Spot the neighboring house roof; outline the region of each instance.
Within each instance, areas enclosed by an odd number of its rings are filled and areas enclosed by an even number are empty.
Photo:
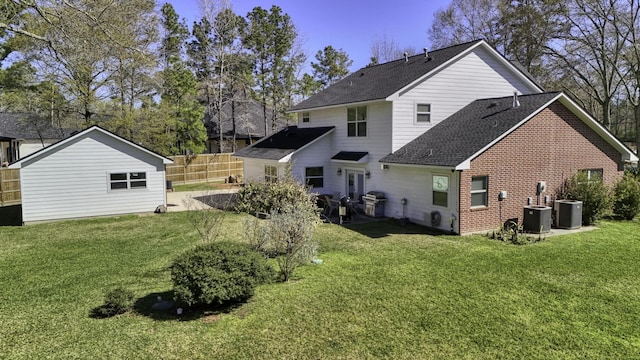
[[[63,129],[52,126],[49,122],[38,121],[36,126],[36,122],[32,121],[36,115],[27,113],[16,113],[0,112],[0,139],[10,140],[11,139],[22,139],[26,140],[37,139],[62,139],[71,134],[75,130],[69,129]]]
[[[240,157],[274,160],[284,161],[288,161],[288,156],[318,140],[325,135],[334,130],[334,126],[325,127],[299,128],[296,126],[289,126],[281,131],[263,139],[260,141],[248,147],[242,149],[233,154],[233,156]]]
[[[123,138],[98,126],[92,126],[69,137],[44,148],[17,161],[9,165],[9,168],[13,168],[15,169],[24,167],[60,149],[92,132],[97,132],[105,134],[133,148],[156,157],[162,160],[163,164],[169,164],[173,163],[173,160],[158,154],[137,144]]]
[[[521,71],[521,67],[516,67],[483,40],[474,41],[428,52],[428,58],[423,54],[416,55],[409,57],[407,62],[404,58],[378,65],[362,68],[351,74],[335,84],[292,107],[289,111],[296,111],[377,100],[383,100],[422,80],[426,76],[449,64],[478,46],[482,46],[488,51],[492,53],[506,65],[517,71],[523,80],[542,90],[540,86],[528,75]]]
[[[559,92],[546,93],[518,96],[520,106],[513,107],[513,96],[507,97],[476,100],[393,153],[381,158],[380,163],[438,166],[460,170],[469,169],[470,161],[507,135],[555,101],[559,100],[569,108],[590,127],[606,140],[628,160],[637,161],[637,156],[595,120],[565,95]]]
[[[258,139],[265,136],[265,125],[263,109],[261,104],[253,99],[247,102],[236,102],[233,110],[231,103],[227,102],[222,108],[222,124],[223,136],[226,138],[232,137],[234,133],[234,125],[232,119],[232,112],[236,118],[235,125],[235,130],[236,138],[243,139]],[[204,122],[207,129],[208,137],[215,140],[219,135],[217,114],[206,114]],[[278,118],[276,122],[276,131],[280,131],[287,126],[287,119]],[[267,107],[267,116],[269,120],[272,115],[272,110]]]

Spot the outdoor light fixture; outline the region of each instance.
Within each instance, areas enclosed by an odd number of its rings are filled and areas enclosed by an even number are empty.
[[[370,178],[370,171],[368,170],[366,170],[365,174],[366,178]]]
[[[342,175],[342,169],[340,168],[337,169],[337,174],[338,176]]]

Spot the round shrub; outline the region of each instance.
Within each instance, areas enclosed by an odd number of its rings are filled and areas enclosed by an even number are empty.
[[[105,297],[104,304],[96,309],[97,315],[104,317],[110,317],[127,312],[132,309],[134,302],[134,294],[132,291],[122,288],[117,288],[106,293]]]
[[[177,258],[171,266],[171,274],[174,287],[174,297],[177,302],[190,306],[197,306],[218,305],[231,302],[240,302],[252,296],[256,286],[273,278],[274,274],[272,267],[262,255],[243,244],[226,242],[219,242],[199,246]]]
[[[619,215],[628,220],[632,220],[640,211],[640,181],[630,173],[626,173],[623,177],[616,185],[614,189],[614,200],[613,209],[614,213]]]

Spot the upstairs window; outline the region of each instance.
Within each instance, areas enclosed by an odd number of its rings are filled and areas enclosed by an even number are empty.
[[[109,173],[109,182],[110,190],[119,190],[147,188],[146,173],[144,172],[132,172],[128,173],[125,172],[121,173]]]
[[[471,207],[488,207],[488,176],[477,176],[472,178],[471,187]]]
[[[310,116],[309,112],[303,112],[302,115],[302,121],[303,123],[307,123],[310,122]]]
[[[323,188],[323,167],[306,167],[305,170],[305,180],[306,184],[314,188]]]
[[[359,107],[352,107],[347,109],[347,133],[348,137],[367,137],[367,110],[366,106],[361,106]]]
[[[277,180],[277,167],[275,166],[265,165],[265,182],[276,182]]]
[[[430,123],[431,121],[431,105],[429,104],[416,104],[416,122],[421,123]]]

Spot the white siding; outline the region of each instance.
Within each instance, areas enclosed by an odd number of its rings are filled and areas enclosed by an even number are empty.
[[[511,96],[515,90],[520,94],[530,94],[538,91],[519,79],[512,70],[506,67],[484,49],[479,47],[443,70],[432,75],[421,83],[394,99],[393,104],[393,141],[392,150],[396,151],[436,124],[475,100],[485,98]],[[431,124],[415,123],[415,103],[426,103],[431,104]]]
[[[415,223],[430,226],[430,212],[439,210],[442,220],[439,229],[447,231],[451,230],[450,222],[451,216],[455,217],[454,226],[454,232],[458,232],[459,202],[459,173],[443,169],[435,169],[420,167],[413,167],[390,165],[390,168],[381,175],[382,181],[388,184],[388,187],[378,189],[385,192],[388,200],[385,205],[385,215],[389,217],[398,218],[405,216]],[[433,174],[449,176],[448,204],[446,208],[433,205],[432,201],[432,178]],[[407,198],[404,215],[401,198]]]
[[[275,160],[256,159],[250,158],[243,158],[244,174],[245,181],[264,181],[265,177],[265,173],[264,169],[265,165],[275,166],[278,167],[278,176],[282,175],[286,168],[286,164],[279,163]]]
[[[317,193],[327,193],[332,192],[336,185],[336,174],[338,166],[330,162],[330,158],[335,154],[333,151],[333,144],[334,134],[331,133],[308,146],[298,151],[292,158],[292,173],[295,178],[304,184],[305,178],[305,167],[323,167],[323,177],[324,187],[320,188],[314,188],[310,191]]]
[[[103,133],[93,131],[44,156],[25,162],[20,172],[22,192],[23,222],[49,220],[144,212],[152,212],[159,205],[166,205],[164,166],[162,159],[144,152]],[[111,191],[109,185],[109,172],[146,172],[147,184],[146,189],[125,190]]]
[[[365,179],[365,188],[363,193],[373,190],[383,190],[387,185],[382,180],[379,160],[391,152],[391,109],[391,102],[382,101],[365,104],[357,106],[367,106],[367,137],[347,137],[347,106],[310,111],[310,123],[299,122],[299,127],[335,126],[335,131],[329,135],[333,138],[330,143],[323,142],[321,146],[327,146],[327,149],[321,151],[316,149],[310,150],[305,149],[297,155],[297,166],[304,166],[308,158],[318,162],[321,156],[326,156],[325,185],[323,192],[328,193],[339,191],[344,195],[346,191],[346,169],[357,169],[371,172],[370,178]],[[341,151],[368,152],[368,163],[360,164],[333,162],[329,158]],[[342,175],[337,175],[337,168],[342,168]]]

